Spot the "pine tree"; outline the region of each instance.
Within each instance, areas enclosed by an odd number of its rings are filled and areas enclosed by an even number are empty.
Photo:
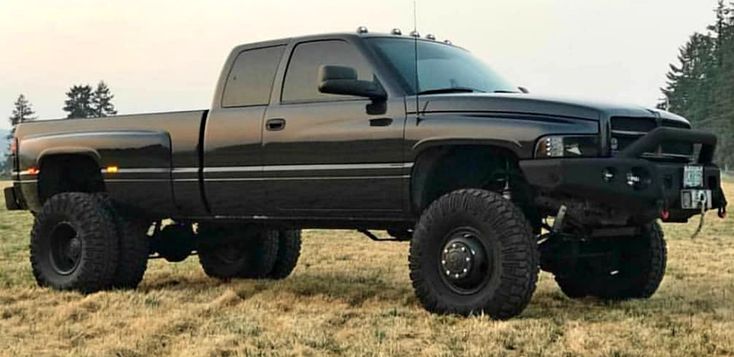
[[[680,65],[670,65],[670,70],[667,75],[668,81],[666,88],[662,89],[669,110],[680,114],[697,123],[702,122],[709,118],[713,100],[712,94],[713,85],[710,79],[715,76],[717,68],[715,40],[709,35],[699,34],[697,33],[691,36],[687,44],[681,48],[678,58]]]
[[[18,98],[14,103],[14,108],[10,117],[9,118],[11,126],[15,126],[20,123],[36,119],[35,114],[30,103],[23,94],[20,94]]]
[[[717,147],[716,160],[722,167],[734,167],[734,91],[734,3],[726,4],[724,0],[719,0],[715,10],[716,22],[708,27],[709,34],[694,34],[680,50],[679,65],[671,65],[667,75],[668,79],[667,85],[662,90],[665,97],[658,107],[665,108],[687,117],[695,127],[716,133],[719,139]]]
[[[711,82],[715,88],[713,92],[714,102],[710,119],[711,123],[710,127],[718,134],[719,142],[717,146],[717,161],[725,167],[734,166],[734,46],[734,9],[727,7],[720,1],[716,11],[717,15],[717,37],[719,66],[716,76]]]
[[[66,94],[68,98],[65,102],[64,111],[68,112],[67,118],[87,118],[93,116],[91,108],[92,88],[88,85],[74,85]]]
[[[117,114],[114,106],[111,101],[115,97],[111,93],[109,88],[104,81],[100,81],[92,95],[91,104],[92,117],[104,117]]]

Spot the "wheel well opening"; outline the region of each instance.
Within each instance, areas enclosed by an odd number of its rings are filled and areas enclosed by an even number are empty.
[[[532,202],[532,192],[519,167],[517,156],[509,149],[493,146],[468,145],[431,148],[420,155],[415,165],[411,185],[411,202],[415,213],[419,214],[432,202],[445,194],[458,189],[467,188],[479,188],[501,193],[518,205],[532,222],[535,215]]]
[[[104,183],[99,166],[94,159],[86,155],[70,154],[61,154],[42,158],[39,165],[40,171],[38,181],[38,186],[39,198],[42,203],[54,195],[63,192],[84,192],[88,193],[101,192],[105,191]]]

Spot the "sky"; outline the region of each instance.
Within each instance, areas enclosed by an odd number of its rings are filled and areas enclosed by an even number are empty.
[[[40,118],[60,118],[66,91],[74,84],[95,84],[101,80],[107,82],[115,96],[114,103],[121,114],[209,108],[221,67],[231,48],[239,44],[286,37],[329,32],[351,32],[363,24],[372,32],[388,32],[397,26],[407,33],[413,28],[413,0],[221,0],[199,1],[177,0],[0,0],[0,116],[9,117],[18,94],[26,94]],[[692,33],[705,31],[707,25],[714,21],[714,0],[417,0],[417,29],[424,35],[430,33],[469,50],[514,83],[525,87],[534,93],[653,106],[661,96],[659,88],[664,85],[669,63],[675,63],[678,50]],[[9,128],[9,121],[0,119],[0,128]]]

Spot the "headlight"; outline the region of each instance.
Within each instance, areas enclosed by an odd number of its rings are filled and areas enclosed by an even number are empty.
[[[542,137],[537,143],[535,153],[536,158],[576,157],[592,157],[599,156],[599,140],[597,135],[568,135],[570,136],[559,135]]]

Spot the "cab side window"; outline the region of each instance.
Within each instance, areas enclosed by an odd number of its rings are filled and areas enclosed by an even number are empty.
[[[318,89],[319,81],[318,76],[320,65],[336,65],[352,67],[357,71],[359,80],[373,80],[373,72],[368,64],[361,54],[347,42],[339,40],[324,41],[306,42],[298,44],[293,50],[285,76],[281,97],[281,101],[285,103],[295,103],[329,101],[357,99],[363,99],[358,97],[320,93]]]
[[[234,107],[264,105],[269,104],[269,100],[278,66],[285,46],[266,47],[265,48],[246,50],[240,53],[235,60],[227,79],[222,97],[222,107]]]

